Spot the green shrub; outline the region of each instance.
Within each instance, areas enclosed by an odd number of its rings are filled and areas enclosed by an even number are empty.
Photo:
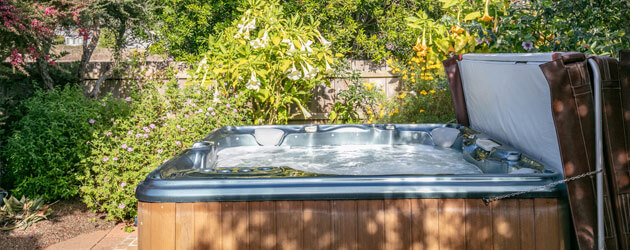
[[[142,90],[137,90],[125,101],[124,105],[113,107],[111,111],[114,117],[103,124],[103,129],[93,134],[90,141],[91,151],[82,163],[86,170],[79,178],[82,184],[81,189],[82,200],[92,209],[108,212],[108,219],[121,220],[131,218],[136,215],[137,201],[134,196],[136,187],[150,172],[164,162],[202,138],[215,128],[227,125],[236,125],[242,123],[250,123],[248,109],[244,108],[245,96],[240,93],[215,93],[213,89],[197,85],[189,85],[179,89],[176,79],[166,84],[152,81],[145,82]]]
[[[209,86],[218,91],[230,93],[242,91],[251,103],[257,123],[286,123],[292,108],[300,110],[306,118],[310,116],[304,105],[310,98],[311,91],[318,84],[328,83],[326,76],[332,72],[333,56],[329,49],[330,43],[317,31],[318,22],[298,15],[286,15],[283,8],[277,0],[249,0],[250,9],[248,9],[219,35],[210,37],[209,49],[193,74],[194,83]]]
[[[15,129],[7,140],[7,144],[2,153],[3,157],[6,161],[2,178],[3,186],[11,190],[15,196],[41,197],[46,200],[65,199],[78,195],[78,183],[75,176],[83,171],[79,163],[89,152],[89,147],[86,143],[97,126],[89,122],[98,119],[100,107],[96,102],[85,98],[79,87],[64,87],[45,92],[38,91],[30,98],[21,103],[23,113],[22,118],[13,125]]]
[[[337,98],[332,110],[329,115],[329,119],[331,123],[359,123],[364,120],[370,123],[376,120],[375,110],[379,101],[381,101],[384,97],[383,93],[372,83],[364,82],[360,79],[361,73],[355,70],[349,70],[349,63],[344,61],[335,66],[335,77],[346,80],[347,84],[347,89],[340,90],[337,94]]]

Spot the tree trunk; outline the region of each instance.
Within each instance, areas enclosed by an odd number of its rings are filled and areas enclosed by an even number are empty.
[[[115,70],[119,68],[120,63],[122,59],[121,57],[122,53],[121,53],[125,45],[125,39],[124,35],[127,26],[126,22],[122,21],[120,26],[119,26],[115,35],[116,42],[112,58],[112,64],[110,64],[108,68],[99,78],[95,84],[93,89],[89,96],[93,98],[97,97],[100,91],[100,88],[103,82],[112,76]]]
[[[97,45],[100,38],[100,30],[99,26],[95,23],[91,39],[88,44],[88,40],[83,40],[83,44],[82,55],[80,63],[78,69],[78,78],[80,83],[84,82],[86,71],[87,73],[87,67],[93,53]]]
[[[53,80],[49,74],[48,70],[48,66],[49,62],[48,61],[43,59],[44,58],[37,58],[36,60],[37,66],[40,72],[44,85],[44,86],[47,90],[51,90],[54,88],[54,84]],[[45,46],[42,50],[43,55],[48,55],[50,50],[50,46]]]

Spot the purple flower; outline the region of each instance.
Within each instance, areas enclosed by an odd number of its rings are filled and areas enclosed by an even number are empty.
[[[111,159],[114,161],[117,161],[118,159],[119,158],[115,157]]]
[[[97,115],[97,118],[100,118],[100,115]]]
[[[110,121],[114,121],[114,118],[110,118]]]
[[[189,115],[187,114],[184,115],[185,118],[189,118]]]
[[[212,112],[211,115],[214,116],[217,114],[214,112]]]
[[[208,107],[207,110],[208,111],[213,111],[213,108],[212,107]]]
[[[90,124],[94,124],[95,122],[95,120],[91,119],[89,121]]]
[[[142,136],[142,134],[136,134],[135,137],[138,138]]]
[[[131,147],[127,148],[128,153],[129,152],[132,152],[134,150],[132,149],[134,148]]]
[[[230,108],[230,104],[226,104],[226,107],[229,108]]]
[[[104,157],[103,160],[103,162],[107,162],[109,159],[109,157]]]
[[[533,43],[529,42],[523,42],[522,45],[524,49],[529,51],[529,50],[533,49]]]
[[[144,138],[148,138],[150,136],[148,134],[144,134],[143,136]]]
[[[237,111],[237,109],[233,109],[232,112],[236,113]]]
[[[157,151],[158,153],[162,153],[164,151],[162,149],[158,149]]]
[[[106,136],[108,136],[112,135],[112,132],[108,132],[107,131]]]
[[[125,101],[130,102],[131,100],[131,98],[130,97],[127,97],[126,96]]]
[[[173,62],[175,60],[173,58],[169,57],[168,60],[169,62]]]
[[[150,142],[146,141],[148,142],[145,142],[145,145],[150,145]]]
[[[165,163],[169,160],[165,159],[164,158],[163,163]]]
[[[150,129],[147,127],[143,127],[143,130],[148,133],[149,131],[150,133]]]
[[[118,139],[118,136],[115,136],[114,139]]]
[[[106,105],[106,103],[102,103],[101,106],[105,107]]]
[[[259,123],[262,123],[263,121],[260,117],[258,120]]]
[[[133,133],[132,129],[131,131],[130,129],[127,133],[128,135],[132,135]]]
[[[123,181],[120,185],[121,187],[125,187],[127,184],[124,182]]]
[[[111,179],[108,177],[104,177],[103,181],[104,179],[104,182],[107,182]]]
[[[152,129],[155,129],[156,127],[156,125],[155,124],[151,124],[148,126]]]
[[[211,114],[207,112],[206,111],[205,115],[208,116]]]
[[[176,128],[181,129],[181,126],[179,124],[175,126],[178,127]]]
[[[120,146],[124,149],[128,147],[127,144],[123,144]]]
[[[204,111],[202,109],[198,109],[197,112],[198,113],[200,113]]]
[[[237,94],[233,97],[238,98],[240,96]]]
[[[237,118],[238,116],[238,114],[234,114],[234,117]]]
[[[176,141],[175,144],[177,145],[181,145],[181,142],[180,141]]]
[[[220,94],[217,92],[216,92],[212,95],[217,96]]]
[[[119,204],[118,208],[120,209],[124,209],[125,208],[125,204],[121,203],[122,204]]]

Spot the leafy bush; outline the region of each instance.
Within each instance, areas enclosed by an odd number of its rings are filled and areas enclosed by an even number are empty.
[[[250,7],[236,20],[219,35],[210,37],[209,49],[193,74],[195,84],[210,86],[218,92],[232,93],[243,92],[252,106],[257,123],[286,123],[292,108],[298,108],[308,119],[310,115],[304,107],[309,98],[312,89],[318,84],[327,83],[326,75],[332,72],[333,56],[328,47],[330,43],[317,30],[318,23],[301,18],[297,15],[291,16],[285,15],[283,8],[276,0],[250,0]]]
[[[49,205],[45,204],[43,199],[39,198],[35,199],[30,199],[23,197],[19,200],[13,196],[9,198],[3,198],[4,205],[0,209],[0,230],[5,231],[21,228],[25,229],[32,225],[32,224],[42,220],[46,220],[48,215],[52,214],[52,209],[49,209]]]
[[[336,65],[336,70],[335,77],[347,80],[347,89],[340,90],[337,94],[337,98],[329,117],[331,123],[358,123],[366,119],[368,123],[372,123],[376,117],[374,113],[378,104],[384,97],[375,84],[363,82],[360,78],[360,72],[353,70],[348,70],[349,66],[347,61]]]
[[[134,196],[136,186],[154,169],[214,129],[222,126],[249,123],[248,109],[244,108],[245,96],[241,94],[215,94],[213,89],[209,89],[204,86],[194,85],[179,88],[176,79],[166,84],[160,82],[148,81],[141,90],[137,90],[120,105],[114,105],[107,111],[115,116],[107,120],[97,121],[96,124],[103,125],[103,129],[95,133],[89,142],[92,150],[81,164],[86,168],[79,178],[81,182],[81,197],[88,207],[108,213],[108,218],[118,220],[130,218],[136,215],[137,201]],[[102,105],[110,108],[110,102],[104,101]]]
[[[69,198],[77,195],[79,190],[76,175],[83,171],[79,163],[89,152],[87,141],[96,127],[88,122],[97,117],[100,108],[94,101],[85,98],[79,87],[66,87],[62,89],[57,88],[47,92],[37,91],[34,96],[22,102],[21,106],[24,111],[21,119],[13,125],[15,129],[7,140],[7,145],[2,151],[3,158],[7,161],[4,167],[5,172],[2,178],[2,183],[16,195],[24,195],[30,197],[36,197],[40,196],[46,200],[63,199]]]

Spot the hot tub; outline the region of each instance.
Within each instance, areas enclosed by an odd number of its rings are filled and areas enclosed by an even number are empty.
[[[380,249],[384,248],[405,249],[486,249],[492,245],[496,249],[510,249],[517,245],[525,248],[568,249],[569,235],[566,203],[562,197],[562,185],[531,190],[560,179],[562,174],[527,155],[487,135],[463,126],[452,124],[382,124],[378,125],[297,125],[275,126],[230,126],[219,129],[155,170],[137,187],[139,239],[140,249],[176,248],[225,249]],[[487,205],[481,200],[520,191],[530,191],[515,198],[498,200]]]

